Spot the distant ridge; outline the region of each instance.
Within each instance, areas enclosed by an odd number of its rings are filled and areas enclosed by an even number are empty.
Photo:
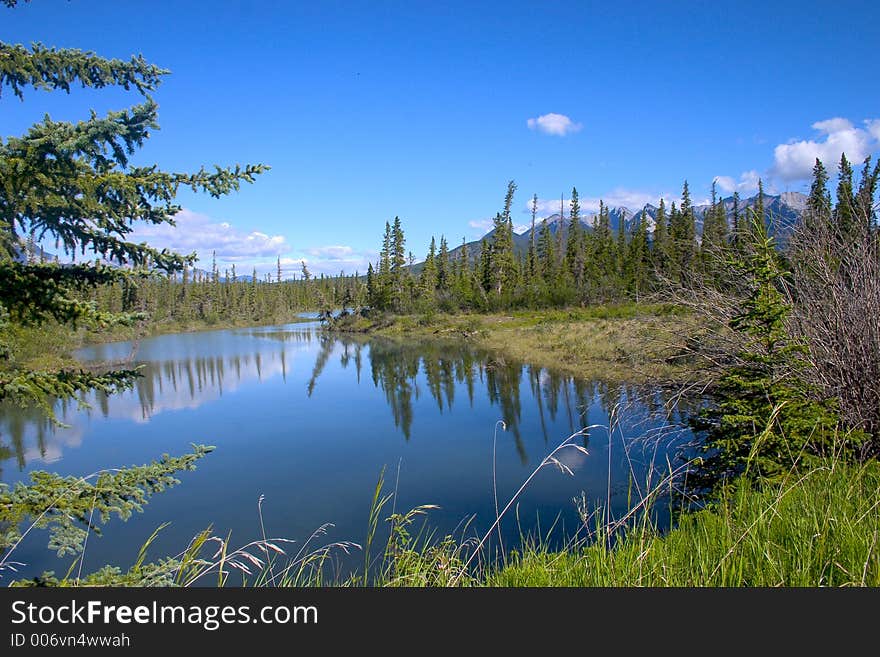
[[[792,226],[806,207],[807,196],[799,192],[786,192],[778,195],[764,194],[765,220],[771,232],[784,241]],[[616,233],[622,220],[628,232],[640,221],[643,214],[647,213],[649,234],[653,232],[656,213],[658,208],[651,203],[643,208],[633,209],[622,206],[608,208],[611,230]],[[450,250],[450,258],[460,257],[462,248],[467,248],[469,261],[473,262],[480,254],[482,241],[491,239],[494,234],[494,229],[480,238]],[[551,234],[556,235],[560,229],[566,235],[568,228],[569,218],[556,213],[547,217],[547,224]],[[515,252],[519,255],[526,255],[531,238],[531,227],[524,232],[513,236]],[[697,235],[701,234],[704,217],[711,207],[710,203],[694,206]],[[759,196],[755,195],[741,200],[739,210],[742,217],[746,211],[757,206]],[[733,196],[722,198],[729,225],[733,222]],[[582,216],[581,225],[587,230],[592,230],[594,219],[599,213],[587,213]],[[536,242],[540,234],[542,219],[537,219],[535,229]],[[667,205],[666,211],[668,216],[670,209]]]

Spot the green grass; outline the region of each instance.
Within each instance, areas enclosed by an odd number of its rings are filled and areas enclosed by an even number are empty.
[[[489,561],[482,553],[467,567],[478,540],[436,535],[430,528],[430,506],[418,507],[406,513],[384,513],[394,497],[382,494],[382,479],[376,489],[365,547],[368,575],[361,571],[342,579],[333,579],[322,566],[299,571],[296,579],[280,579],[279,585],[444,587],[453,586],[522,587],[761,587],[880,586],[880,463],[848,464],[829,458],[822,467],[792,475],[786,482],[759,490],[745,485],[745,480],[710,508],[680,516],[675,528],[662,532],[639,519],[629,529],[611,534],[597,525],[589,545],[553,552],[538,540],[510,554],[503,560]],[[369,549],[384,518],[388,538]]]
[[[474,586],[503,587],[758,587],[880,586],[880,463],[873,461],[860,465],[828,459],[823,466],[804,472],[792,472],[787,481],[758,490],[742,483],[708,509],[681,515],[676,526],[664,533],[642,519],[612,534],[597,524],[588,544],[553,552],[540,542],[531,542],[501,560],[491,560],[480,551],[472,558],[478,542],[466,526],[457,537],[440,535],[431,529],[430,514],[436,506],[421,506],[404,513],[393,510],[393,494],[385,494],[381,477],[376,488],[365,541],[358,545],[348,542],[321,543],[325,528],[320,528],[305,541],[261,537],[235,549],[228,539],[211,535],[210,529],[197,536],[181,556],[153,563],[144,563],[148,540],[131,570],[123,571],[106,567],[80,580],[69,573],[60,580],[50,577],[45,583],[64,586],[92,585],[141,586],[160,581],[168,583],[249,586],[392,586],[423,587]],[[362,557],[362,566],[354,573],[341,575],[334,568],[342,552]]]
[[[573,552],[553,553],[535,546],[511,557],[507,566],[484,576],[484,584],[491,586],[748,586],[880,586],[880,465],[875,462],[862,466],[830,463],[826,466],[795,476],[780,487],[758,491],[742,486],[733,491],[714,508],[683,516],[676,528],[663,535],[647,527],[633,530],[609,546],[602,537],[589,547]]]
[[[761,587],[880,586],[880,463],[857,465],[828,460],[825,466],[795,475],[779,486],[757,490],[744,484],[733,489],[712,508],[680,516],[676,527],[662,533],[642,520],[612,536],[600,527],[595,530],[589,545],[556,552],[537,541],[508,555],[505,562],[477,559],[469,570],[465,567],[477,541],[432,534],[427,507],[420,507],[405,514],[392,514],[387,520],[389,536],[372,562],[368,581],[371,586],[606,587]],[[293,585],[365,585],[362,572],[338,581],[316,569],[306,578],[300,577]],[[370,532],[374,535],[382,508],[389,504],[390,496],[374,500]],[[423,517],[420,529],[414,523],[416,517]]]
[[[677,359],[680,336],[692,332],[698,320],[675,306],[664,304],[646,304],[624,303],[560,309],[517,311],[505,314],[448,314],[434,313],[417,315],[383,316],[367,319],[353,316],[334,328],[344,331],[371,333],[393,338],[434,337],[465,339],[519,361],[547,367],[576,377],[633,383],[686,380],[700,365],[696,363],[685,363]]]

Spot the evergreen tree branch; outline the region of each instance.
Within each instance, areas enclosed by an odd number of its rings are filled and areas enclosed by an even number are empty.
[[[100,535],[100,529],[89,522],[93,514],[104,524],[113,516],[126,520],[136,511],[140,513],[151,495],[181,482],[173,476],[176,472],[195,469],[195,462],[212,451],[212,446],[193,444],[193,452],[177,457],[164,454],[157,462],[115,470],[105,470],[83,478],[65,477],[43,471],[32,471],[30,484],[19,482],[13,487],[0,483],[0,527],[4,528],[0,538],[0,549],[7,549],[0,562],[1,568],[25,534],[32,529],[48,529],[50,535],[49,548],[57,551],[59,556],[81,553],[86,532],[85,527]],[[28,518],[32,519],[31,526],[23,533],[20,526]]]
[[[134,56],[128,61],[104,58],[91,51],[63,48],[48,48],[39,43],[32,44],[30,49],[20,44],[13,45],[0,42],[0,96],[4,86],[8,86],[18,98],[23,99],[23,89],[28,86],[44,90],[62,90],[69,93],[72,85],[78,81],[82,88],[102,88],[110,86],[119,86],[127,90],[134,88],[142,95],[146,95],[158,87],[163,76],[171,72],[148,63],[141,55]],[[15,5],[14,0],[4,0],[5,4],[11,7]]]
[[[66,166],[81,156],[99,172],[108,171],[117,166],[124,167],[128,165],[128,157],[149,137],[151,129],[158,129],[157,116],[157,104],[150,99],[125,110],[110,111],[103,117],[99,117],[93,110],[89,119],[75,123],[54,121],[47,115],[42,121],[33,125],[24,136],[9,139],[3,150],[9,157],[26,159],[44,166],[49,161],[56,161]]]
[[[111,324],[128,323],[138,318],[127,315],[117,315],[97,310],[94,303],[71,298],[70,292],[145,276],[144,272],[132,272],[103,265],[79,265],[61,266],[54,264],[23,264],[12,262],[0,262],[0,299],[11,318],[25,324],[36,324],[51,318],[61,322],[75,322],[82,319]]]
[[[117,370],[98,374],[82,370],[62,370],[57,372],[31,371],[19,373],[0,373],[0,402],[9,401],[23,405],[33,404],[41,408],[54,420],[54,415],[50,400],[73,397],[77,394],[94,390],[110,395],[132,387],[134,379],[142,375],[136,370]]]

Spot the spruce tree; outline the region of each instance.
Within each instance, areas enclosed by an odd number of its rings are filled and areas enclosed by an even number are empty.
[[[626,262],[627,269],[626,274],[626,281],[627,289],[637,303],[641,295],[647,292],[650,263],[650,256],[648,248],[647,223],[648,215],[646,206],[637,218],[637,219],[628,248]]]
[[[540,268],[540,274],[545,284],[552,285],[556,277],[556,253],[554,236],[551,232],[547,218],[542,219],[540,234],[537,245],[537,251]]]
[[[467,304],[471,301],[472,283],[472,273],[468,253],[466,238],[463,236],[458,260],[456,290],[459,304]]]
[[[769,225],[768,217],[766,215],[764,200],[763,181],[759,177],[758,184],[758,188],[757,199],[754,210],[752,212],[746,228],[750,231],[754,231],[755,221],[754,221],[757,216],[764,224],[765,228]],[[758,236],[750,235],[746,246],[761,238]]]
[[[173,202],[181,186],[218,197],[237,190],[242,182],[250,182],[268,167],[259,164],[193,172],[165,172],[157,166],[133,166],[129,160],[157,128],[157,105],[151,96],[168,72],[137,56],[125,62],[74,49],[0,44],[0,93],[4,88],[23,101],[28,89],[69,92],[72,84],[94,89],[118,87],[139,94],[143,100],[130,108],[92,116],[75,124],[45,117],[21,136],[0,141],[0,303],[12,321],[38,326],[50,320],[71,324],[106,324],[132,321],[136,316],[102,312],[83,296],[100,285],[125,284],[130,291],[150,270],[173,275],[194,261],[195,255],[181,255],[130,241],[127,236],[140,224],[172,224],[181,207]],[[28,372],[9,366],[0,375],[0,398],[47,406],[47,396],[64,398],[94,389],[110,392],[130,385],[136,373],[126,370],[97,373],[81,369]],[[23,237],[33,233],[37,239],[53,239],[72,260],[88,251],[103,262],[91,260],[62,266],[17,259]],[[125,266],[112,268],[103,261]]]
[[[565,262],[566,254],[566,244],[565,237],[567,232],[565,222],[565,212],[564,193],[560,198],[560,206],[559,219],[557,223],[556,240],[556,245],[555,250],[557,258],[557,273],[560,279],[567,273],[567,267]]]
[[[128,306],[138,305],[137,284],[150,284],[155,275],[183,275],[182,295],[187,295],[187,280],[195,255],[180,255],[128,239],[139,224],[172,225],[181,207],[174,202],[181,187],[220,197],[238,189],[242,182],[251,182],[268,167],[257,165],[188,172],[163,171],[159,166],[133,166],[129,160],[157,128],[157,105],[152,96],[168,72],[138,56],[127,60],[111,59],[77,49],[0,44],[0,95],[4,89],[23,101],[29,89],[70,92],[72,85],[99,90],[116,87],[139,94],[142,100],[134,106],[72,123],[44,117],[19,137],[0,138],[0,313],[14,323],[40,327],[51,321],[72,325],[103,325],[131,322],[135,315],[100,310],[93,299],[100,288],[122,290]],[[0,552],[8,558],[25,534],[18,529],[24,523],[50,531],[50,547],[61,555],[82,553],[86,536],[114,515],[124,519],[141,509],[151,495],[179,482],[172,474],[189,469],[213,448],[196,445],[192,454],[174,458],[168,456],[147,465],[104,471],[97,477],[64,477],[35,470],[30,483],[0,484]],[[55,400],[84,399],[89,392],[109,394],[131,387],[138,373],[131,370],[92,371],[79,368],[31,371],[18,367],[4,352],[0,368],[0,401],[39,405],[51,419]],[[77,584],[145,584],[172,584],[180,562],[170,558],[158,564],[141,564],[127,574],[110,567],[75,580]],[[32,241],[53,239],[71,263],[37,261],[33,245],[22,259],[23,235]],[[48,573],[26,583],[57,586],[59,579]],[[16,7],[16,0],[2,0],[7,7]],[[148,293],[142,300],[154,302]]]
[[[731,244],[735,250],[739,248],[741,240],[741,230],[740,203],[739,205],[740,199],[738,191],[734,191],[732,202],[732,229]]]
[[[392,231],[390,222],[386,221],[382,244],[380,251],[376,284],[377,291],[376,300],[377,300],[376,307],[381,310],[387,310],[391,304],[394,283],[392,279],[391,267],[392,251]]]
[[[449,257],[449,251],[447,242],[444,236],[441,236],[440,245],[437,260],[437,288],[440,292],[445,293],[449,292],[451,285],[451,273]]]
[[[250,316],[254,317],[257,313],[257,297],[258,299],[257,290],[258,280],[256,267],[253,267],[248,293],[248,303]]]
[[[570,216],[566,248],[565,261],[567,265],[570,276],[576,287],[580,287],[582,279],[584,266],[583,257],[583,241],[578,193],[575,187],[573,187],[571,196],[570,207]]]
[[[487,293],[493,289],[493,273],[491,246],[488,239],[484,237],[480,243],[481,250],[480,251],[478,266],[479,278],[482,289]]]
[[[874,201],[880,181],[880,158],[871,171],[871,156],[865,158],[858,191],[855,196],[855,210],[860,232],[865,235],[871,235],[876,230],[877,220],[877,206]]]
[[[595,262],[597,269],[597,291],[599,300],[608,301],[613,297],[619,283],[617,248],[617,242],[611,228],[609,207],[600,199],[599,212],[594,222],[595,246]]]
[[[654,227],[652,235],[652,249],[651,249],[653,265],[658,275],[664,276],[668,274],[669,270],[669,244],[668,229],[665,202],[662,197],[659,202],[659,206],[655,214]]]
[[[702,234],[699,253],[700,257],[700,267],[706,282],[714,285],[718,283],[717,277],[720,272],[721,254],[727,243],[727,221],[723,201],[717,197],[716,184],[713,180],[711,191],[711,205],[704,217]]]
[[[368,267],[366,277],[366,284],[367,304],[371,306],[376,306],[376,290],[374,270],[372,264],[373,263],[368,263]]]
[[[625,274],[627,266],[626,260],[628,249],[628,245],[626,229],[626,210],[621,207],[619,217],[617,237],[615,245],[616,254],[616,277],[615,286],[618,291],[625,289]]]
[[[435,292],[438,282],[438,267],[436,257],[437,252],[436,247],[436,239],[432,237],[428,253],[423,265],[419,282],[419,294],[423,300],[433,304]]]
[[[513,247],[513,233],[511,211],[516,185],[512,179],[508,184],[502,212],[496,214],[490,252],[491,288],[498,295],[507,290],[515,277],[516,272],[515,259]]]
[[[531,204],[531,226],[526,269],[528,282],[533,282],[537,277],[539,269],[536,241],[537,241],[536,232],[536,219],[538,203],[538,196],[534,193]]]
[[[812,171],[812,180],[810,192],[807,202],[807,206],[809,213],[815,216],[830,215],[832,207],[830,193],[827,188],[829,178],[826,170],[821,160],[817,158]]]
[[[749,291],[739,311],[730,322],[731,329],[744,335],[744,345],[735,363],[724,372],[714,391],[716,403],[691,419],[691,426],[705,435],[703,446],[704,457],[691,478],[705,491],[715,491],[742,474],[754,480],[777,480],[798,465],[808,466],[827,449],[837,419],[832,407],[827,403],[815,401],[812,391],[803,379],[805,346],[790,336],[785,326],[790,310],[780,290],[786,274],[772,238],[767,235],[764,219],[753,210],[744,255],[738,262],[739,272]]]
[[[405,237],[399,217],[395,216],[391,231],[390,242],[390,282],[392,298],[400,302],[403,296],[405,268],[406,262]]]
[[[681,282],[688,281],[693,272],[695,253],[695,240],[696,236],[694,211],[690,196],[688,182],[684,181],[681,206],[678,210],[673,206],[670,222],[670,235],[672,243],[672,250],[674,257],[674,266],[677,279]]]
[[[834,211],[834,218],[838,229],[842,235],[853,235],[855,231],[856,218],[855,213],[855,202],[853,187],[853,170],[845,154],[841,154],[838,173],[838,185],[836,191],[836,205]]]

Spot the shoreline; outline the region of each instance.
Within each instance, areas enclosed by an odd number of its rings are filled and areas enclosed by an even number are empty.
[[[526,310],[503,313],[450,313],[364,316],[353,314],[318,329],[329,334],[357,334],[398,340],[423,339],[462,340],[515,360],[549,368],[564,374],[587,380],[640,384],[677,385],[693,380],[700,367],[681,360],[676,341],[697,326],[697,319],[670,305],[622,304],[557,309]],[[317,320],[293,316],[255,322],[237,320],[208,323],[201,321],[151,323],[147,322],[95,331],[80,327],[75,332],[61,326],[44,327],[40,332],[22,328],[16,332],[15,339],[20,356],[16,365],[33,369],[46,369],[81,365],[72,355],[78,349],[102,344],[138,340],[165,335],[311,322]]]
[[[46,324],[39,328],[16,326],[10,330],[7,338],[12,344],[17,357],[13,364],[15,369],[42,370],[82,367],[82,363],[73,356],[74,351],[93,346],[138,340],[171,334],[181,334],[297,323],[305,323],[317,320],[295,317],[291,318],[277,318],[271,321],[261,320],[257,322],[239,321],[223,321],[210,324],[206,322],[164,323],[151,324],[147,321],[130,326],[119,326],[97,330],[80,327],[74,330],[57,324]]]
[[[619,306],[599,306],[558,310],[532,310],[507,313],[471,314],[400,315],[369,318],[352,315],[323,329],[329,333],[374,335],[394,339],[448,339],[463,340],[520,361],[551,368],[562,373],[580,378],[632,383],[677,384],[692,378],[697,368],[692,364],[680,362],[674,339],[696,325],[696,319],[673,307],[628,304]]]

